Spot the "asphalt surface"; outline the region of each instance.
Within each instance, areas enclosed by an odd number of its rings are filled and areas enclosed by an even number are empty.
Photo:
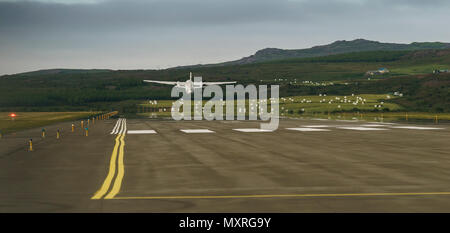
[[[90,126],[89,137],[85,136],[78,123],[74,134],[70,129],[71,122],[46,126],[47,135],[45,139],[40,138],[41,129],[23,131],[0,139],[0,212],[450,212],[450,124],[429,125],[407,124],[374,124],[371,128],[367,122],[329,121],[294,119],[281,119],[279,130],[272,132],[240,132],[233,129],[258,128],[260,122],[238,121],[190,121],[178,122],[166,120],[126,119],[126,130],[148,130],[143,134],[124,134],[125,130],[111,134],[118,120],[99,121]],[[212,133],[184,133],[182,129],[209,129]],[[28,138],[33,138],[34,151],[28,152]],[[62,130],[61,139],[56,139],[56,129]],[[300,128],[307,131],[293,131],[285,128]],[[400,126],[427,127],[409,129]],[[148,134],[149,130],[154,130],[155,134]],[[308,131],[321,128],[323,131]]]

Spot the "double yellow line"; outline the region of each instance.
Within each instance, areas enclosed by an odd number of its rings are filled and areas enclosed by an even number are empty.
[[[108,174],[101,187],[94,195],[91,199],[102,199],[104,196],[104,199],[112,199],[117,195],[121,188],[122,182],[124,175],[124,149],[125,143],[124,139],[125,137],[125,133],[123,134],[118,134],[115,140],[115,145],[111,157],[110,163],[109,170]],[[112,181],[115,176],[115,181],[110,191]],[[115,174],[117,169],[117,175]]]

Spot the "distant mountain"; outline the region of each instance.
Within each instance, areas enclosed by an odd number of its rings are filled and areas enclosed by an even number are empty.
[[[355,52],[374,51],[399,51],[414,50],[437,49],[445,49],[450,48],[450,43],[434,42],[414,42],[409,44],[387,43],[362,39],[355,39],[357,40],[347,41],[343,40],[334,42],[330,44],[317,46],[306,49],[288,49],[268,48],[257,51],[255,54],[238,60],[216,64],[200,65],[189,66],[191,67],[210,66],[219,66],[230,65],[247,64],[293,58],[303,58],[318,57]],[[181,69],[186,67],[177,67]]]
[[[267,48],[257,51],[255,54],[238,60],[213,64],[204,64],[181,66],[170,68],[168,69],[184,69],[210,67],[250,64],[257,63],[275,61],[280,61],[288,59],[308,59],[308,58],[319,61],[332,62],[336,62],[336,60],[347,61],[364,61],[387,60],[386,56],[398,59],[407,53],[400,52],[393,57],[393,53],[384,55],[376,52],[374,58],[372,54],[354,54],[352,53],[379,51],[418,51],[421,53],[409,54],[413,58],[428,57],[439,56],[438,50],[450,49],[450,43],[436,42],[414,42],[409,44],[391,43],[386,43],[362,39],[357,39],[349,41],[344,40],[336,41],[327,45],[320,45],[305,49],[289,49]],[[60,74],[87,74],[109,72],[113,72],[113,70],[103,69],[48,69],[15,74],[21,76],[47,75]],[[333,55],[342,55],[346,56],[333,57]],[[440,51],[446,54],[449,51]],[[370,57],[365,56],[370,55]]]

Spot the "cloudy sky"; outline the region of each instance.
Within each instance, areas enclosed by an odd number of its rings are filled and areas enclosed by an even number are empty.
[[[336,40],[349,40],[361,38],[386,42],[441,41],[449,43],[450,1],[446,0],[272,0],[26,0],[0,0],[0,74],[9,74],[40,69],[63,68],[155,69],[183,65],[219,62],[233,60],[252,54],[258,50],[266,47],[287,48],[303,48],[332,42]]]

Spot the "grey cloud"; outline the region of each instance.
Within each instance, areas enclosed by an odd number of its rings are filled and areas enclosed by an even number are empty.
[[[98,3],[72,3],[76,0],[0,1],[0,74],[35,69],[61,67],[84,68],[151,68],[224,61],[241,58],[265,47],[300,48],[327,43],[340,39],[364,38],[392,42],[402,42],[440,40],[448,40],[450,32],[443,30],[450,19],[449,12],[450,1],[442,0],[266,0],[118,0],[91,1]]]
[[[166,26],[183,25],[243,23],[255,21],[278,20],[292,16],[292,11],[286,1],[238,1],[234,0],[224,1],[201,1],[197,0],[191,1],[133,1],[111,1],[95,4],[61,4],[34,2],[18,2],[0,3],[0,28],[17,27],[31,28],[36,27],[45,27],[52,28],[59,26],[81,28],[106,27],[122,27],[131,26],[135,27],[142,26]]]
[[[411,1],[401,0],[394,1],[380,0],[376,1],[358,0],[308,0],[296,1],[280,0],[276,1],[270,0],[156,0],[149,1],[137,0],[125,1],[112,0],[93,4],[69,4],[47,3],[35,1],[0,2],[0,29],[19,30],[37,29],[44,30],[59,30],[63,28],[78,30],[108,30],[112,28],[141,27],[159,27],[213,25],[259,23],[278,21],[279,22],[309,22],[313,20],[324,20],[335,17],[348,17],[366,15],[371,12],[378,11],[384,15],[393,11],[392,7],[405,5],[419,7],[426,5],[438,8],[448,2],[443,0],[422,1],[416,0]]]

